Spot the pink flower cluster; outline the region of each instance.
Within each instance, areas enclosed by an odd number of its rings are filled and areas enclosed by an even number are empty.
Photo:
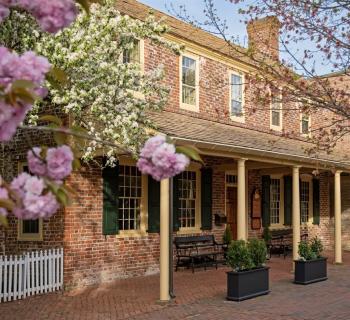
[[[71,151],[70,147],[65,145],[55,148],[49,148],[46,156],[45,160],[41,158],[40,154],[41,152],[41,148],[37,147],[32,150],[29,150],[27,156],[28,164],[30,172],[36,175],[41,176],[46,176],[53,180],[58,181],[65,179],[72,171],[72,162],[74,158],[73,152]]]
[[[61,0],[57,1],[49,0],[0,0],[0,22],[9,15],[9,8],[17,6],[26,10],[34,16],[43,30],[51,33],[55,33],[61,29],[68,26],[75,20],[77,13],[77,8],[75,4],[74,0]]]
[[[5,200],[9,199],[8,190],[2,187],[0,187],[0,199]],[[5,208],[1,208],[0,206],[0,215],[5,216],[9,215],[8,214],[8,212]]]
[[[45,183],[43,179],[39,177],[33,176],[27,173],[22,173],[12,181],[10,186],[13,191],[20,197],[21,201],[21,205],[14,208],[13,213],[17,218],[24,219],[29,219],[48,218],[52,216],[59,208],[59,204],[56,199],[54,195],[51,191],[47,191],[45,187]]]
[[[174,145],[167,143],[165,137],[159,135],[149,139],[145,144],[141,151],[140,158],[137,163],[137,167],[143,174],[147,174],[151,175],[154,179],[158,181],[175,176],[185,170],[189,163],[189,159],[185,155],[177,153]]]
[[[46,89],[41,87],[45,79],[45,74],[50,70],[51,66],[47,59],[37,55],[33,52],[27,52],[20,56],[11,52],[6,47],[0,47],[0,86],[4,87],[5,92],[8,92],[11,88],[14,81],[19,80],[28,80],[34,83],[35,86],[34,91],[37,95],[44,96],[47,94]],[[10,105],[2,100],[0,102],[0,141],[7,141],[11,139],[15,133],[18,126],[24,119],[27,113],[32,107],[30,104],[24,103],[17,103],[17,105]]]

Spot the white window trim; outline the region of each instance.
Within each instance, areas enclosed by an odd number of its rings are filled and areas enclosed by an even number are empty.
[[[148,223],[148,175],[141,175],[141,200],[140,215],[141,213],[140,229],[136,230],[119,230],[119,234],[116,235],[117,238],[132,237],[141,237],[147,235]],[[136,161],[132,159],[120,157],[119,162],[120,165],[131,166],[136,166]]]
[[[270,175],[270,179],[276,179],[280,180],[280,206],[279,219],[279,223],[271,223],[271,219],[270,222],[270,228],[273,229],[279,229],[287,227],[284,224],[284,178],[283,174],[273,174],[275,175]]]
[[[229,100],[228,105],[230,118],[231,120],[236,122],[245,123],[245,77],[244,73],[236,71],[231,70],[230,69],[228,73],[229,81]],[[231,108],[232,90],[232,86],[231,81],[232,75],[236,75],[241,76],[242,80],[242,113],[240,116],[232,115],[231,112]]]
[[[202,232],[201,227],[202,227],[201,216],[201,176],[200,165],[199,165],[195,163],[191,163],[186,169],[185,171],[192,171],[196,172],[196,192],[195,213],[195,227],[180,227],[178,232],[176,233],[181,234],[187,234],[200,233]]]
[[[179,96],[180,108],[186,110],[195,112],[199,112],[199,73],[200,69],[199,65],[200,61],[199,56],[186,52],[182,54],[181,54],[179,58],[179,84],[180,88],[179,92],[180,92]],[[196,73],[195,77],[196,99],[196,105],[192,105],[188,104],[182,102],[182,63],[183,57],[187,57],[192,59],[196,61]]]
[[[280,125],[278,126],[272,124],[272,110],[273,112],[272,103],[272,92],[270,88],[270,129],[277,131],[282,131],[283,127],[283,105],[282,101],[283,95],[282,88],[279,88],[280,104]]]
[[[309,138],[311,137],[311,116],[310,114],[306,114],[302,112],[300,112],[300,134],[302,137]],[[309,119],[308,124],[308,133],[306,134],[302,132],[302,124],[303,116],[307,115]]]
[[[21,219],[17,219],[18,222],[17,227],[17,240],[20,241],[43,241],[43,219],[39,217],[39,232],[37,233],[23,233],[23,220]],[[23,172],[23,168],[28,164],[25,162],[19,162],[18,165],[18,173],[19,173]]]
[[[301,174],[300,177],[300,181],[307,182],[309,182],[309,214],[308,221],[306,222],[301,222],[301,225],[312,225],[313,223],[313,185],[312,180],[313,182],[313,178],[311,175],[307,174]],[[301,211],[300,213],[301,216]],[[301,210],[301,208],[299,209]]]

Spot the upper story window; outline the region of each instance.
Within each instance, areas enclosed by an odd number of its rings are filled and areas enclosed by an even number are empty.
[[[195,111],[199,111],[199,88],[198,84],[199,80],[199,58],[191,55],[184,55],[180,58],[181,63],[180,70],[181,73],[180,78],[181,83],[180,86],[180,91],[181,107],[188,110]]]
[[[141,41],[137,39],[134,39],[130,44],[131,47],[128,49],[124,50],[122,56],[122,60],[124,64],[131,63],[141,63]]]
[[[309,136],[310,134],[310,130],[311,120],[310,115],[301,113],[301,117],[300,124],[300,128],[301,134],[305,136]]]
[[[274,90],[272,91],[271,92],[271,105],[270,124],[270,128],[274,130],[282,130],[282,91],[280,90]]]
[[[142,179],[140,171],[134,166],[121,165],[119,168],[119,216],[118,214],[119,222],[119,230],[140,230],[141,222],[141,211],[142,189]]]
[[[235,118],[232,120],[236,120],[241,121],[244,119],[243,117],[244,97],[243,99],[244,89],[244,83],[244,79],[242,74],[236,73],[230,73],[230,114],[231,118]]]

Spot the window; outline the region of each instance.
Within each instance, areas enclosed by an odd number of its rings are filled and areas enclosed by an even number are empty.
[[[142,179],[140,171],[134,166],[121,165],[119,169],[119,230],[140,230],[141,220],[141,209],[142,187]]]
[[[278,130],[282,130],[282,94],[281,90],[276,91],[276,90],[271,92],[271,114],[270,125],[271,129]]]
[[[181,174],[179,180],[179,185],[180,217],[179,216],[180,222],[180,228],[194,228],[196,225],[196,203],[197,195],[196,197],[197,190],[197,186],[196,171],[186,171]]]
[[[43,230],[42,219],[28,220],[20,220],[19,218],[18,223],[18,237],[17,235],[18,240],[23,241],[42,241],[43,239]],[[28,165],[24,164],[25,163],[20,163],[18,169],[19,172],[29,172],[29,170]]]
[[[131,63],[141,63],[141,55],[140,40],[134,39],[132,42],[131,48],[130,49],[124,50],[122,57],[124,59],[122,59],[124,64]]]
[[[235,73],[231,73],[230,76],[230,115],[234,117],[242,117],[243,115],[243,76],[239,74]]]
[[[226,182],[227,184],[231,184],[236,185],[237,183],[237,175],[231,174],[226,173]]]
[[[199,62],[198,58],[189,56],[181,56],[181,84],[180,88],[181,92],[180,94],[181,98],[181,107],[193,111],[198,111],[199,101],[198,79],[199,69]]]
[[[281,179],[279,179],[271,178],[270,187],[270,221],[271,225],[277,224],[281,224],[282,222],[280,218],[281,214]]]
[[[301,114],[301,125],[300,131],[301,129],[301,134],[305,136],[309,136],[310,134],[310,124],[311,120],[309,115],[305,114]]]

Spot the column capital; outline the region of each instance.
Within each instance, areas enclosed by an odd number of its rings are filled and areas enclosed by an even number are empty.
[[[300,165],[293,165],[292,168],[295,169],[299,169],[303,167]]]
[[[238,157],[237,162],[244,162],[248,160],[248,158],[239,158]]]
[[[334,174],[340,174],[344,171],[341,170],[335,170]]]

